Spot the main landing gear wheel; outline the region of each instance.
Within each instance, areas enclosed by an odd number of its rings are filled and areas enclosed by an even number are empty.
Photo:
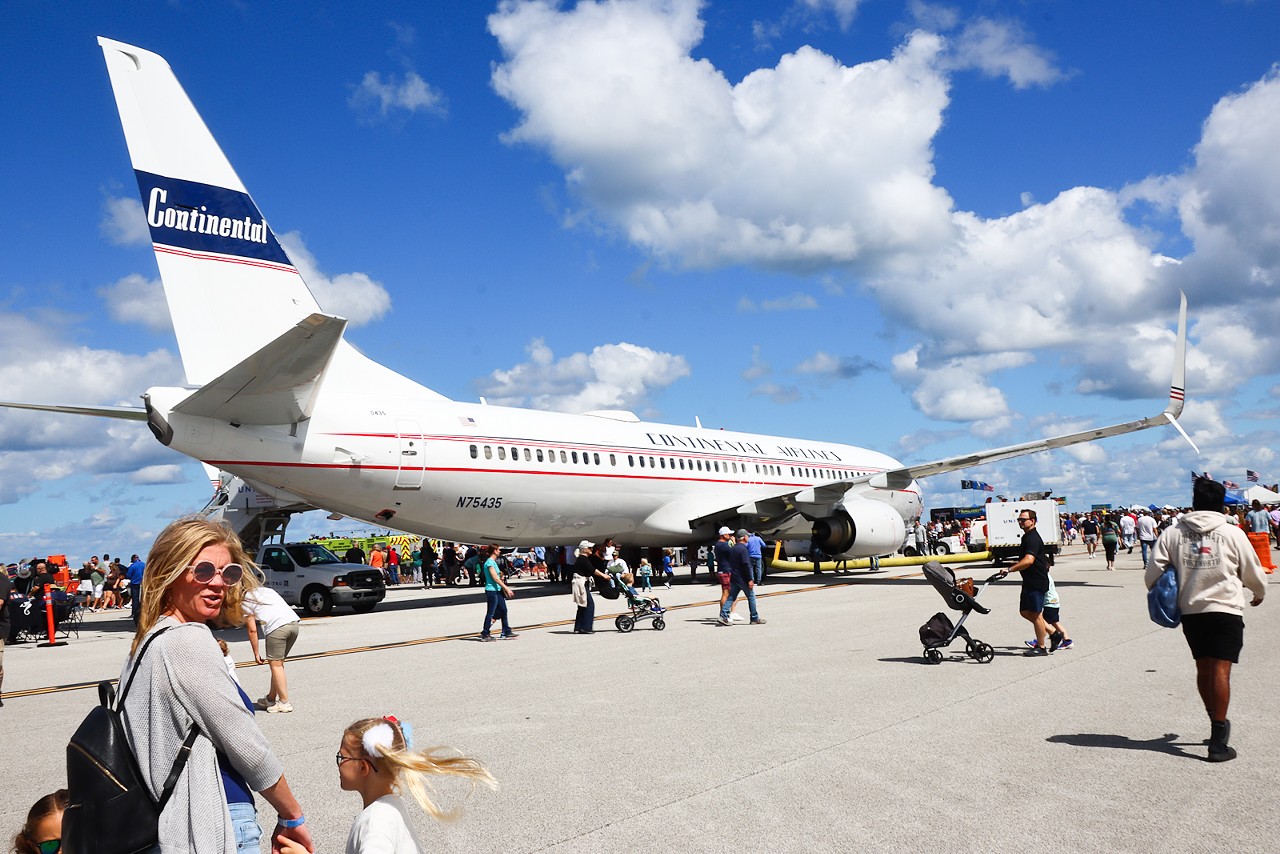
[[[652,622],[652,626],[654,630],[661,631],[665,628],[665,620],[661,617],[655,617]]]
[[[980,641],[974,641],[969,650],[969,655],[976,661],[980,663],[990,663],[994,658],[994,650],[990,645]]]
[[[635,622],[633,617],[626,614],[618,616],[615,621],[615,625],[618,631],[625,633],[632,631]]]
[[[939,649],[926,649],[924,652],[924,657],[927,663],[932,664],[940,664],[944,656]]]

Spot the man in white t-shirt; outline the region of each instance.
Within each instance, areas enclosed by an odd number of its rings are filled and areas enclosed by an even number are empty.
[[[255,702],[255,707],[271,713],[285,713],[294,711],[289,701],[284,663],[298,636],[300,618],[275,590],[262,586],[246,593],[242,606],[249,638],[255,661],[260,665],[265,661],[259,650],[258,623],[262,623],[262,633],[266,640],[266,661],[271,669],[270,688],[268,694]]]
[[[1141,547],[1141,556],[1144,567],[1148,564],[1150,553],[1155,544],[1157,533],[1156,521],[1148,511],[1143,510],[1136,524],[1136,531]]]

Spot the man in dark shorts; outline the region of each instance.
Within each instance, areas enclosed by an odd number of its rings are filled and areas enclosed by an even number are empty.
[[[1149,590],[1168,567],[1173,566],[1178,580],[1178,596],[1183,631],[1196,663],[1198,690],[1212,724],[1207,759],[1211,762],[1225,762],[1237,757],[1237,751],[1228,745],[1231,729],[1227,714],[1230,697],[1230,667],[1239,660],[1243,639],[1245,605],[1259,606],[1265,596],[1266,584],[1260,563],[1247,535],[1234,525],[1227,523],[1224,514],[1225,486],[1205,478],[1197,478],[1193,491],[1193,510],[1163,532],[1156,542],[1144,577]]]
[[[1057,647],[1063,636],[1059,631],[1050,636],[1043,615],[1046,597],[1049,589],[1049,556],[1042,539],[1036,528],[1036,512],[1031,509],[1021,509],[1017,516],[1017,523],[1023,531],[1020,557],[1015,564],[1000,573],[1001,578],[1012,572],[1021,572],[1022,586],[1020,601],[1020,614],[1032,624],[1035,634],[1035,645],[1030,647],[1025,654],[1029,656],[1046,656]],[[1052,649],[1047,646],[1047,641],[1052,642]]]

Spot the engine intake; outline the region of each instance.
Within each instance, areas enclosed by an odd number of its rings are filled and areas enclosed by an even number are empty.
[[[812,532],[813,541],[828,555],[858,558],[894,553],[905,540],[905,524],[901,516],[894,508],[877,501],[860,499],[844,504],[832,516],[814,520]]]

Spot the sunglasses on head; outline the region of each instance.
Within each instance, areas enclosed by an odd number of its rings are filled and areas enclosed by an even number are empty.
[[[194,579],[200,583],[209,583],[215,575],[220,575],[224,583],[228,585],[234,585],[240,582],[243,577],[244,571],[241,565],[233,563],[228,564],[219,570],[211,561],[201,561],[187,568],[192,570]]]

